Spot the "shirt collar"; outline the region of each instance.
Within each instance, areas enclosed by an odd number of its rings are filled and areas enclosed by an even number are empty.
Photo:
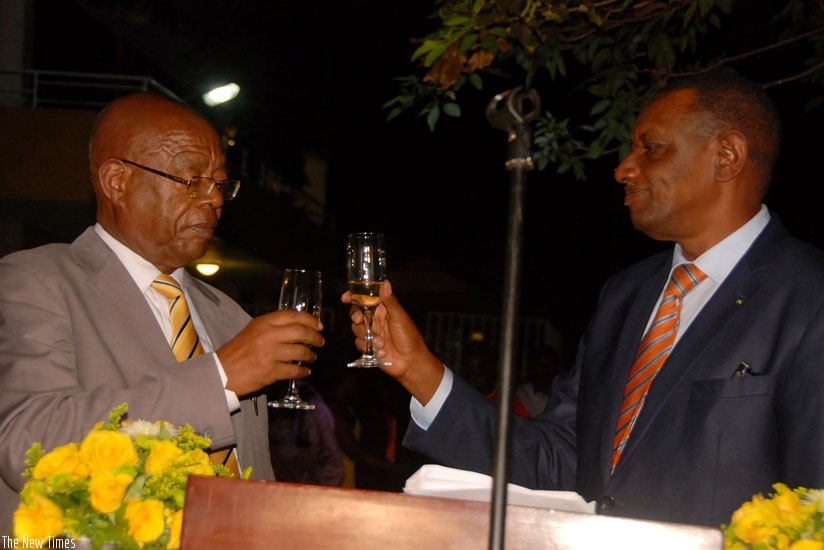
[[[142,292],[145,292],[150,286],[152,282],[159,272],[156,267],[122,243],[109,234],[99,223],[95,223],[94,229],[101,238],[119,259]],[[188,282],[188,275],[184,267],[180,267],[170,274],[173,277],[185,288]]]
[[[711,279],[718,284],[722,283],[770,221],[769,210],[763,203],[758,213],[738,229],[697,258],[693,263],[701,269]],[[682,263],[690,263],[684,256],[681,246],[676,243],[673,254],[672,267]]]

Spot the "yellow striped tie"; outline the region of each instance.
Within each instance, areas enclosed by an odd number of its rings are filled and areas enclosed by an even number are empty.
[[[188,305],[180,284],[173,277],[160,273],[155,279],[151,286],[167,298],[171,323],[171,331],[170,344],[178,363],[202,354],[203,349],[192,321]],[[225,465],[235,476],[239,476],[239,468],[232,448],[210,453],[211,462]]]
[[[174,354],[178,361],[183,361],[204,353],[192,321],[186,298],[179,283],[173,277],[160,273],[151,285],[168,299],[171,324],[171,335],[170,344]]]

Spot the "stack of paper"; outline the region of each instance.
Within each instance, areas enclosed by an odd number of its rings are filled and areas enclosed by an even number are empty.
[[[407,479],[403,490],[407,494],[490,502],[492,489],[492,478],[487,475],[435,465],[425,465]],[[577,493],[569,491],[544,491],[532,490],[509,483],[507,494],[507,504],[536,507],[570,512],[595,513],[595,502],[587,502]]]

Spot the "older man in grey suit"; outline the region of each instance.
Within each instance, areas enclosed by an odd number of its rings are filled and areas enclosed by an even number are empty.
[[[240,184],[227,178],[221,138],[206,120],[186,106],[150,93],[138,93],[115,101],[99,115],[90,144],[91,175],[97,198],[97,222],[70,244],[53,244],[11,254],[0,260],[0,518],[0,534],[10,534],[28,448],[37,441],[47,450],[79,439],[115,406],[127,401],[129,418],[163,419],[179,425],[187,423],[212,440],[212,451],[224,449],[244,468],[251,465],[253,478],[274,479],[268,445],[267,412],[257,411],[252,399],[274,381],[308,376],[310,368],[296,364],[317,359],[312,347],[323,346],[322,324],[307,312],[277,311],[253,319],[226,294],[188,275],[182,266],[204,255],[226,201],[232,199]],[[171,328],[167,298],[152,288],[152,282],[159,273],[174,277],[184,289],[203,352],[181,361],[173,353],[169,341]]]

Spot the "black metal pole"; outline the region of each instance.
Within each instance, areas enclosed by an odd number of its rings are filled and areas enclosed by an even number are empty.
[[[493,461],[493,477],[489,542],[489,549],[496,550],[503,548],[505,537],[505,524],[512,409],[513,375],[519,313],[519,292],[523,215],[526,173],[533,168],[531,153],[532,139],[529,123],[540,109],[540,99],[533,89],[524,93],[520,87],[496,96],[487,107],[487,117],[492,126],[508,131],[509,148],[505,167],[512,173],[509,201],[507,246],[505,264],[498,381],[497,429]]]

